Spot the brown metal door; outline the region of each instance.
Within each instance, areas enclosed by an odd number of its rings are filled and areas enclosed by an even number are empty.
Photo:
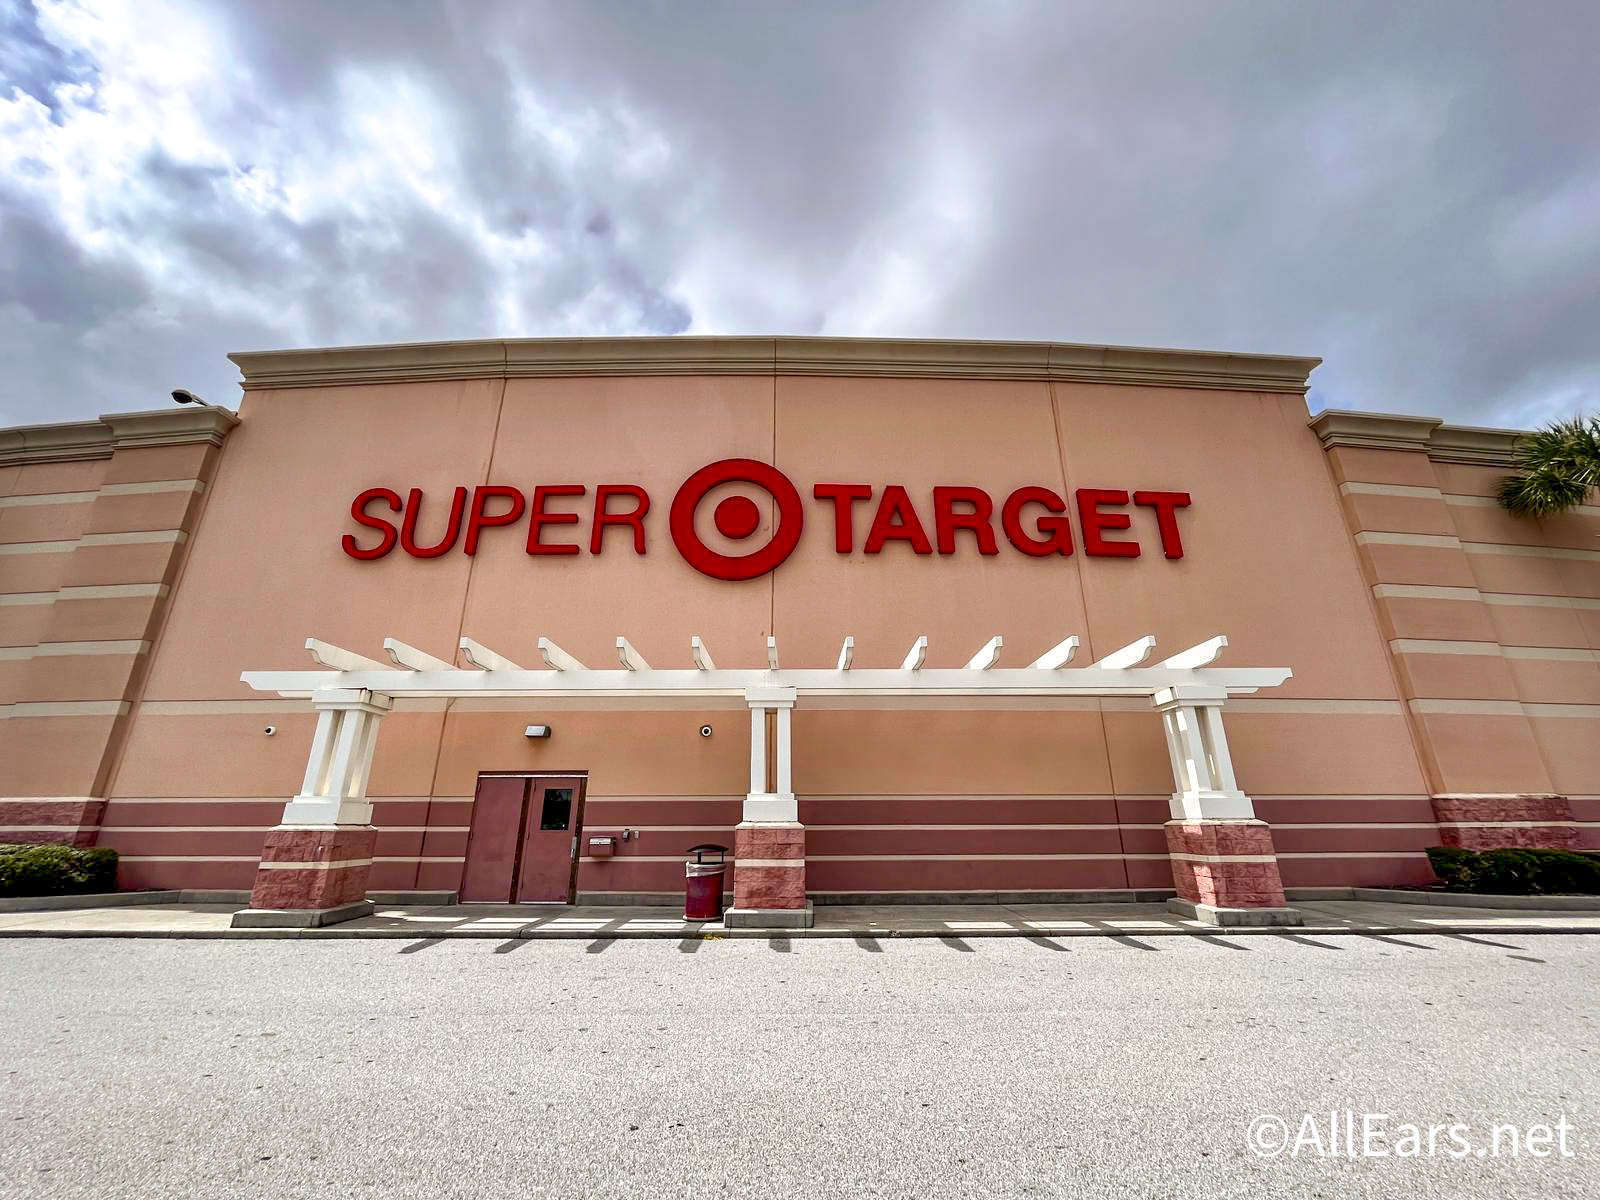
[[[511,902],[516,869],[516,862],[527,806],[526,802],[531,780],[524,776],[479,776],[475,798],[460,894],[462,902]]]
[[[584,780],[580,777],[541,777],[532,780],[524,828],[516,900],[520,902],[571,902],[577,863],[576,850],[580,833]]]

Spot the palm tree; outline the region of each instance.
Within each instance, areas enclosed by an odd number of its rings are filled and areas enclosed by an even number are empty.
[[[1513,462],[1520,474],[1505,477],[1498,486],[1498,498],[1504,509],[1521,516],[1542,517],[1568,511],[1584,503],[1591,490],[1600,487],[1600,415],[1554,423],[1517,439]]]

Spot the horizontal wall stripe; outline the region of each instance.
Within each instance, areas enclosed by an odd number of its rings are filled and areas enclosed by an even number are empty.
[[[835,824],[812,822],[804,826],[810,831],[908,833],[928,832],[986,832],[1063,831],[1097,832],[1122,831],[1161,832],[1165,823],[1075,824]],[[1505,828],[1564,826],[1584,828],[1600,826],[1600,821],[1557,820],[1392,822],[1379,820],[1362,822],[1269,822],[1274,829],[1305,831],[1350,831],[1431,830],[1442,826]],[[277,826],[266,824],[204,825],[193,826],[175,825],[100,825],[108,833],[131,833],[148,834],[265,832]],[[696,824],[665,826],[627,826],[637,833],[677,833],[732,832],[733,825]],[[470,825],[394,825],[380,824],[375,827],[382,833],[469,833]],[[0,825],[0,830],[76,829],[86,827],[75,823],[46,825]],[[611,827],[609,823],[583,825],[583,832],[599,835]]]
[[[1600,598],[1551,596],[1538,594],[1483,593],[1482,598],[1486,604],[1501,606],[1523,606],[1569,608],[1600,611]]]
[[[73,552],[81,547],[89,547],[144,544],[181,544],[187,540],[187,533],[181,529],[87,534],[76,540],[35,541],[0,544],[0,555],[19,555]]]
[[[748,868],[804,868],[807,860],[801,859],[743,859],[737,861],[737,865]],[[611,859],[606,861],[616,861]]]
[[[1372,586],[1373,594],[1379,598],[1403,598],[1469,600],[1481,600],[1483,596],[1476,587],[1379,583]]]
[[[108,798],[108,803],[115,805],[150,804],[269,804],[284,805],[294,797],[284,794],[265,797],[220,796],[216,797],[185,797],[115,796]],[[368,794],[367,802],[388,804],[409,803],[438,803],[470,801],[471,797],[405,797],[375,796]]]
[[[1363,715],[1404,715],[1404,710],[1400,700],[1366,699],[1286,699],[1247,697],[1235,697],[1227,700],[1223,707],[1225,713],[1268,713],[1298,715],[1329,715],[1340,714]]]
[[[29,647],[0,647],[0,660],[26,660],[43,657],[130,655],[141,655],[148,652],[151,644],[147,641],[124,640],[118,641],[45,642]]]
[[[1276,859],[1275,855],[1211,855],[1179,852],[1170,854],[1169,858],[1181,861],[1207,863],[1275,863]]]
[[[1172,857],[1167,854],[961,854],[932,855],[843,855],[809,856],[807,862],[1077,861],[1135,861],[1166,862]],[[1424,851],[1320,852],[1277,853],[1277,859],[1311,860],[1334,859],[1426,859]],[[231,855],[123,855],[118,858],[125,862],[225,862],[258,863],[257,856]],[[628,855],[598,859],[585,857],[578,860],[587,863],[682,863],[683,855],[658,856]],[[465,861],[463,856],[374,856],[371,863],[459,863]],[[278,868],[307,865],[277,863]],[[1246,856],[1244,861],[1258,861],[1255,857]],[[1267,856],[1259,856],[1259,861],[1268,861]],[[782,862],[798,860],[772,860]]]
[[[862,801],[914,801],[951,802],[1027,800],[1056,800],[1067,802],[1170,799],[1170,792],[1152,793],[1096,793],[1074,794],[1050,793],[963,793],[934,795],[925,793],[835,794],[801,793],[801,798],[812,802],[847,803]],[[206,804],[285,803],[292,797],[282,794],[267,796],[228,796],[198,797],[121,795],[108,797],[76,796],[0,796],[0,801],[53,802],[108,802],[115,805],[134,804]],[[1251,792],[1257,801],[1309,801],[1348,800],[1396,802],[1428,801],[1427,793],[1405,794],[1326,793],[1306,794]],[[688,794],[676,796],[587,795],[585,804],[698,802],[717,801],[742,804],[746,795]],[[406,796],[368,794],[367,800],[374,803],[471,803],[472,795]]]
[[[102,496],[114,496],[203,491],[205,486],[202,481],[194,479],[137,482],[104,484],[96,491],[81,491],[16,495],[0,498],[0,508],[28,507],[85,503],[92,502]]]
[[[142,834],[187,833],[214,833],[267,832],[277,825],[248,824],[230,825],[183,826],[179,825],[135,826],[131,825],[101,825],[107,833],[138,833]],[[435,826],[401,826],[377,825],[378,832],[385,833],[469,833],[470,826],[439,825]],[[0,829],[24,827],[0,826]]]
[[[1589,550],[1504,543],[1478,542],[1461,542],[1464,550],[1469,554],[1551,558],[1555,559],[1600,562],[1600,550]]]
[[[360,867],[367,867],[373,865],[374,859],[332,860],[324,862],[314,861],[297,862],[293,861],[264,860],[259,863],[260,870],[268,870],[311,869],[328,871]]]
[[[123,584],[91,586],[85,585],[67,586],[51,592],[35,592],[0,594],[0,606],[50,605],[60,600],[75,600],[144,597],[166,597],[170,588],[165,584]]]
[[[31,717],[64,717],[122,715],[130,709],[127,701],[64,701],[60,702],[19,702],[0,705],[0,719]]]
[[[1569,608],[1600,611],[1600,598],[1555,596],[1543,594],[1527,594],[1482,592],[1472,587],[1378,583],[1372,587],[1373,595],[1379,598],[1435,599],[1477,601],[1498,606]]]
[[[1600,662],[1600,651],[1578,647],[1506,646],[1494,642],[1415,639],[1394,639],[1388,645],[1396,653],[1447,654],[1514,658],[1528,660]]]
[[[0,497],[0,509],[9,508],[72,504],[90,502],[97,498],[99,493],[95,491],[76,491],[78,492],[44,493]]]
[[[77,540],[65,541],[37,541],[0,544],[0,555],[21,555],[55,553],[67,553],[76,549],[78,544]]]
[[[1427,854],[1423,851],[1324,852],[1311,851],[1307,852],[1281,852],[1276,855],[1280,859],[1360,859],[1383,858],[1426,859]]]
[[[137,583],[133,584],[63,586],[57,594],[60,599],[67,600],[143,597],[165,597],[170,589],[168,584]]]
[[[87,534],[78,540],[81,547],[146,544],[183,544],[189,536],[185,531],[177,529]]]
[[[1357,482],[1344,482],[1339,485],[1340,494],[1362,494],[1438,500],[1443,499],[1443,493],[1437,487],[1381,484]]]
[[[1454,535],[1399,533],[1380,531],[1363,531],[1356,534],[1354,539],[1358,545],[1393,545],[1462,550],[1468,554],[1534,557],[1586,561],[1600,561],[1600,550],[1590,550],[1508,543],[1465,541]]]
[[[1459,538],[1452,535],[1434,535],[1362,531],[1355,535],[1354,540],[1359,545],[1396,545],[1446,549],[1460,549],[1462,544]]]
[[[1600,704],[1570,704],[1523,702],[1503,700],[1418,699],[1409,702],[1412,711],[1419,714],[1448,715],[1499,715],[1565,718],[1600,718]]]
[[[199,493],[205,490],[204,482],[197,479],[176,479],[166,480],[103,484],[98,493],[103,496],[113,496],[192,492]]]

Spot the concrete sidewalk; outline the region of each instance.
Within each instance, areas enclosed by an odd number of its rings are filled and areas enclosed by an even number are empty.
[[[1180,916],[1158,903],[971,905],[818,906],[812,929],[727,929],[719,922],[686,922],[676,910],[657,907],[454,905],[431,907],[381,907],[374,915],[327,927],[307,929],[233,929],[229,924],[238,904],[178,903],[0,914],[0,938],[45,937],[126,937],[216,939],[402,939],[817,938],[1169,936],[1298,938],[1313,935],[1469,934],[1474,932],[1557,933],[1600,933],[1600,911],[1497,909],[1359,901],[1296,902],[1307,923],[1298,927],[1219,928]]]

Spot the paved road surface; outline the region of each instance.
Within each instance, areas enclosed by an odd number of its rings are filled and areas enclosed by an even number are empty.
[[[10,941],[0,945],[0,1196],[190,1197],[957,1196],[1555,1198],[1600,1197],[1600,937],[1490,934],[1469,937],[847,941],[325,942]],[[1387,1125],[1467,1123],[1475,1146],[1494,1123],[1571,1122],[1570,1157],[1446,1157],[1369,1159],[1253,1156],[1244,1139],[1254,1116],[1277,1113],[1298,1132],[1302,1115],[1338,1109],[1389,1114]]]

